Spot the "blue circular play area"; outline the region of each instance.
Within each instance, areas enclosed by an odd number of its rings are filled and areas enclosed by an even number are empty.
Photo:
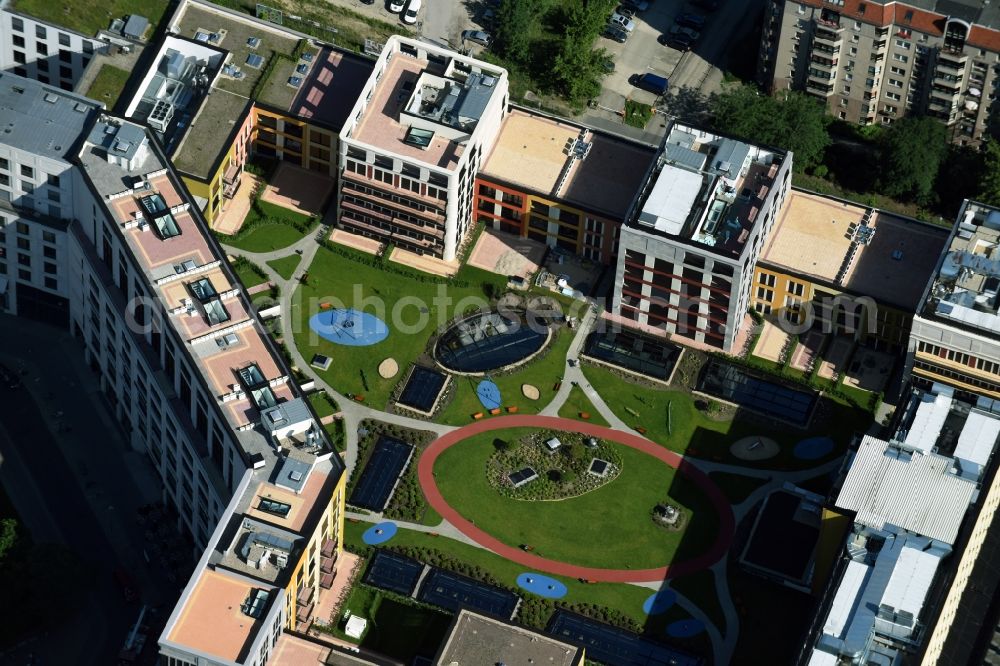
[[[700,633],[704,630],[704,625],[700,620],[694,619],[677,620],[666,627],[666,631],[669,636],[675,638],[688,638],[696,635]]]
[[[523,573],[517,577],[516,583],[522,588],[532,593],[542,597],[555,599],[561,598],[567,594],[567,589],[566,585],[557,580],[542,574],[534,573]]]
[[[309,327],[321,337],[335,344],[346,346],[369,346],[379,343],[388,336],[389,329],[385,322],[372,314],[351,309],[332,309],[317,313],[309,319]]]
[[[661,591],[649,596],[643,604],[643,611],[648,615],[655,615],[663,613],[671,607],[676,602],[676,593],[669,589]]]
[[[362,538],[363,542],[368,545],[378,545],[384,543],[392,538],[397,533],[397,525],[393,522],[388,521],[373,525],[363,533]]]
[[[793,451],[795,458],[803,460],[815,460],[823,457],[829,454],[834,448],[834,441],[828,437],[822,436],[804,439],[796,444]]]
[[[484,408],[490,410],[499,408],[501,405],[501,395],[500,390],[496,383],[489,379],[484,379],[478,383],[476,390],[476,394]]]

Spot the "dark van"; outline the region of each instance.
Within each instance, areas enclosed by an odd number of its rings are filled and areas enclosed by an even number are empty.
[[[665,95],[668,89],[668,79],[664,77],[649,73],[645,73],[640,75],[633,75],[630,79],[630,83],[634,86],[660,96]]]

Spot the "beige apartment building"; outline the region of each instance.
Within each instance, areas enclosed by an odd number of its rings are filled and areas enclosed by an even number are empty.
[[[758,80],[774,91],[793,89],[821,98],[832,115],[852,123],[888,125],[907,114],[927,114],[947,124],[954,142],[974,145],[996,130],[993,109],[997,73],[1000,68],[1000,5],[979,0],[910,0],[904,3],[887,0],[771,0],[766,7],[758,63]]]

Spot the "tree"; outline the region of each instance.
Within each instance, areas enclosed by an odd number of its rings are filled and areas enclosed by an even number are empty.
[[[604,49],[594,49],[593,45],[605,24],[611,6],[607,1],[566,0],[561,7],[562,15],[562,40],[551,68],[552,81],[556,89],[569,99],[571,103],[597,96],[601,91],[602,65],[608,54]]]
[[[981,202],[993,206],[1000,206],[1000,143],[991,139],[984,144],[982,155],[982,165],[978,185],[978,190],[974,198]]]
[[[883,158],[879,186],[883,193],[891,197],[908,199],[924,205],[932,202],[935,196],[934,185],[940,168],[948,153],[947,131],[944,125],[931,117],[905,117],[895,122],[883,136],[882,145]]]
[[[821,103],[811,97],[795,92],[785,92],[779,97],[772,97],[762,94],[752,87],[745,85],[728,90],[713,99],[714,126],[721,132],[761,144],[793,151],[794,170],[802,172],[822,162],[824,151],[830,143],[828,128],[830,121]]]
[[[17,521],[11,517],[0,520],[0,562],[14,549],[18,542],[17,527]]]
[[[536,4],[528,0],[503,0],[497,12],[494,40],[494,45],[497,51],[509,60],[522,65],[528,64],[530,57],[530,36],[533,22],[536,17]]]

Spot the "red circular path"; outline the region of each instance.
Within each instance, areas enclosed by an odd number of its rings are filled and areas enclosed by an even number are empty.
[[[433,442],[421,456],[418,467],[418,478],[430,505],[444,518],[472,540],[507,559],[536,570],[568,577],[604,582],[644,582],[686,575],[709,567],[722,557],[732,542],[735,522],[729,502],[718,487],[704,474],[681,456],[637,435],[571,419],[528,415],[510,415],[477,422],[445,434]],[[707,551],[698,557],[658,568],[646,569],[606,569],[580,566],[541,557],[504,543],[477,527],[465,518],[444,499],[433,476],[433,467],[439,455],[450,447],[472,436],[485,432],[516,427],[533,427],[575,432],[617,442],[657,458],[686,476],[707,496],[719,515],[720,527],[715,541]]]

